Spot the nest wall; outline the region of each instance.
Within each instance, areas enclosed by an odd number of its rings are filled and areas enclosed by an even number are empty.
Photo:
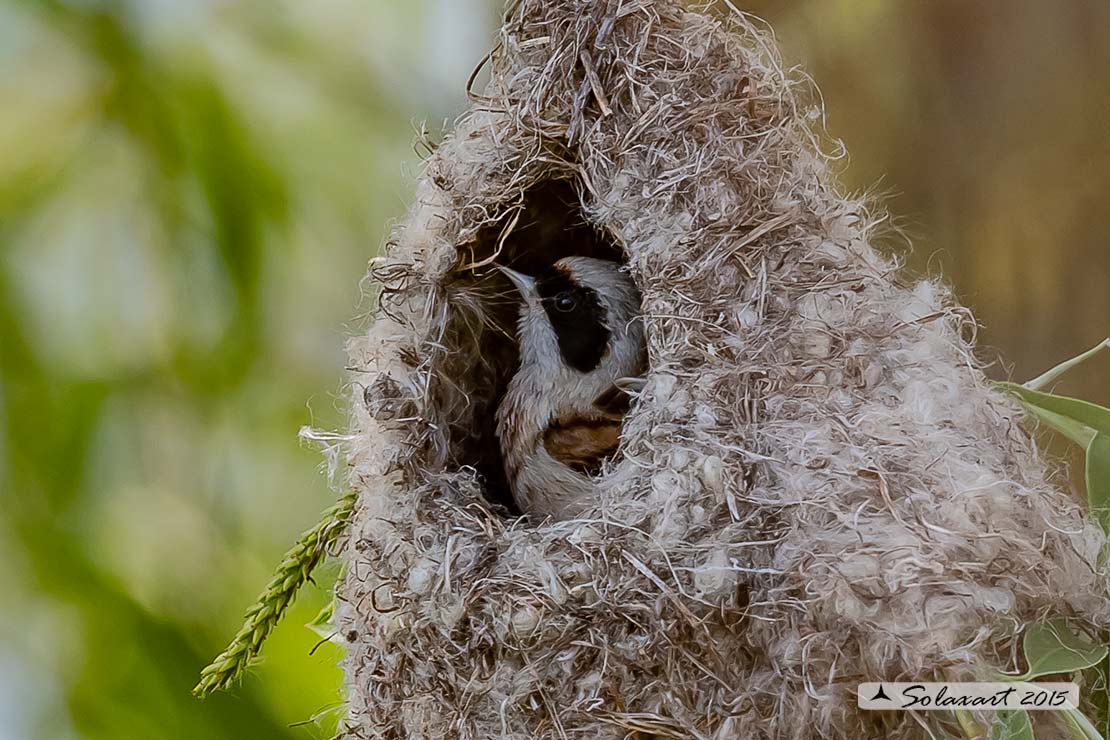
[[[839,189],[820,139],[821,110],[803,77],[782,67],[771,35],[746,17],[711,18],[668,0],[522,0],[511,5],[490,63],[490,82],[427,161],[412,209],[370,271],[382,294],[373,327],[350,345],[355,395],[347,471],[360,496],[339,598],[352,738],[910,738],[924,735],[913,715],[856,712],[856,682],[972,675],[981,665],[1016,668],[1014,645],[1024,625],[1052,613],[1096,629],[1110,621],[1099,551],[1106,539],[1067,493],[1052,483],[1014,404],[991,389],[973,353],[974,320],[939,283],[907,281],[873,246],[883,216]],[[625,425],[620,454],[602,471],[598,507],[580,521],[540,522],[512,516],[492,432],[492,413],[516,364],[511,293],[490,266],[493,260],[525,266],[576,252],[623,258],[642,292],[650,371]]]

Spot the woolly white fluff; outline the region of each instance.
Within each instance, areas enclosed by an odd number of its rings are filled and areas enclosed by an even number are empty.
[[[991,389],[973,354],[974,319],[936,282],[909,283],[871,244],[882,218],[838,189],[814,126],[822,117],[811,90],[780,65],[772,37],[748,18],[713,19],[670,0],[520,0],[511,6],[491,61],[491,82],[427,162],[411,212],[370,272],[383,291],[374,326],[350,346],[355,393],[347,472],[360,497],[339,598],[352,738],[913,738],[924,733],[909,713],[858,713],[853,692],[857,681],[972,676],[984,666],[1016,669],[1015,645],[1024,625],[1052,613],[1093,629],[1110,624],[1105,572],[1097,559],[1107,540],[1069,495],[1051,481],[1013,402]],[[645,388],[627,419],[620,455],[604,470],[599,505],[584,520],[543,523],[505,517],[486,502],[475,458],[490,442],[480,434],[513,363],[485,266],[517,249],[506,237],[527,193],[557,178],[578,183],[584,217],[622,249],[642,294],[650,364]]]

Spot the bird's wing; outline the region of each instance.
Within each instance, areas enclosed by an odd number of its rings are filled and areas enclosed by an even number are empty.
[[[602,462],[616,452],[624,417],[629,410],[632,398],[625,390],[615,385],[596,398],[590,411],[558,417],[548,425],[543,437],[544,447],[553,458],[577,471],[591,475],[599,472]]]
[[[618,384],[614,384],[594,400],[593,405],[600,416],[615,418],[621,420],[630,409],[633,398],[625,388]]]
[[[621,427],[621,419],[603,415],[591,416],[575,415],[554,420],[545,431],[543,438],[544,447],[551,457],[576,471],[588,474],[596,474],[604,460],[612,455],[617,449]]]

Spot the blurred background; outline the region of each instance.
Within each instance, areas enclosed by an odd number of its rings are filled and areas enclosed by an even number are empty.
[[[342,429],[343,343],[367,308],[359,283],[391,220],[403,215],[419,160],[410,145],[423,120],[434,134],[463,108],[465,78],[491,42],[500,7],[492,0],[0,0],[0,739],[330,738],[339,705],[338,652],[303,626],[327,599],[328,573],[310,588],[269,643],[264,660],[237,691],[199,702],[188,695],[201,667],[220,650],[285,550],[331,501],[319,452],[297,442],[301,425]],[[830,134],[842,138],[853,157],[844,177],[851,188],[878,188],[916,243],[908,262],[918,274],[943,275],[979,316],[984,359],[1001,361],[992,372],[1025,379],[1110,334],[1110,4],[1102,0],[755,0],[744,6],[773,23],[789,63],[803,64],[825,93]],[[1110,403],[1110,372],[1106,359],[1075,372],[1062,390]]]

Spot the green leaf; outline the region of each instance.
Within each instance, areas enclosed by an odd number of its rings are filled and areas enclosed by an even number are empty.
[[[1090,511],[1105,531],[1110,532],[1110,434],[1100,432],[1093,437],[1086,450],[1086,484]]]
[[[1023,645],[1028,671],[1020,677],[1010,677],[1018,681],[1025,681],[1052,674],[1070,673],[1095,666],[1107,656],[1108,648],[1074,632],[1064,619],[1056,618],[1030,626],[1025,633]]]
[[[1073,740],[1105,740],[1104,736],[1095,727],[1083,713],[1075,709],[1064,710],[1063,715],[1067,721]]]
[[[305,626],[311,630],[324,640],[337,641],[337,631],[334,622],[334,607],[335,603],[333,599],[319,611],[312,621],[308,622]]]
[[[953,713],[965,738],[979,738],[983,737],[984,730],[978,723],[970,711],[966,709],[954,709]]]
[[[925,729],[927,740],[957,740],[951,734],[935,727],[925,727]]]
[[[1098,730],[1104,735],[1110,734],[1110,656],[1101,662],[1094,670],[1087,690],[1095,717]]]
[[[1051,413],[1071,419],[1096,431],[1110,434],[1110,409],[1085,401],[1069,397],[1036,391],[1014,383],[1002,382],[999,386],[1017,396],[1026,404]]]
[[[1110,349],[1110,337],[1089,350],[1075,357],[1065,361],[1034,379],[1024,384],[1025,389],[1040,390],[1073,368],[1104,350]]]
[[[1018,710],[1003,710],[996,713],[995,719],[990,729],[990,740],[1034,740],[1033,730],[1027,712]]]
[[[1027,411],[1036,417],[1040,421],[1047,424],[1056,431],[1062,434],[1074,443],[1081,447],[1086,448],[1098,433],[1097,431],[1068,417],[1057,414],[1039,407],[1024,403],[1023,404]]]

